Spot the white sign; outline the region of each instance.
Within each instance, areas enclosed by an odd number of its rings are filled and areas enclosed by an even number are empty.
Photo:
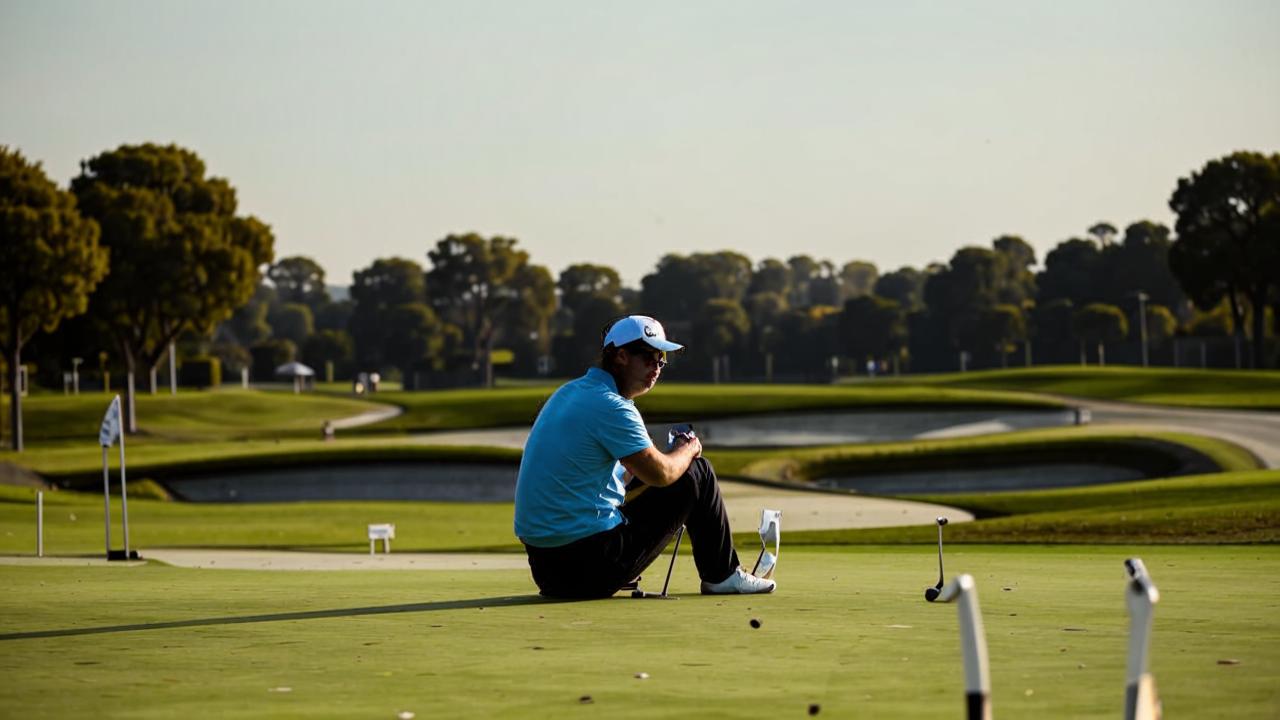
[[[99,437],[100,445],[105,448],[110,447],[120,438],[121,418],[120,399],[117,394],[113,399],[105,414],[100,430]]]

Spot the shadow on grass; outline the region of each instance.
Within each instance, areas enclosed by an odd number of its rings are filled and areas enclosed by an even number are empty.
[[[0,634],[0,641],[59,637],[207,626],[268,622],[305,620],[344,617],[425,612],[474,608],[488,608],[563,602],[568,601],[548,598],[537,595],[521,595],[420,603],[255,615],[192,619],[188,620],[53,630]]]

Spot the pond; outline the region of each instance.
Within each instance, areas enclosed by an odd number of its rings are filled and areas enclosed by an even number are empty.
[[[907,410],[783,413],[693,421],[697,431],[707,448],[772,447],[800,447],[817,445],[969,436],[1079,424],[1081,420],[1075,409],[992,410],[988,409],[938,409],[926,411]],[[522,448],[528,438],[529,427],[434,432],[413,436],[416,442],[435,445],[479,445]],[[665,445],[668,424],[650,423],[647,429],[659,448]]]
[[[407,500],[473,502],[512,502],[514,495],[517,468],[514,464],[419,463],[342,464],[304,467],[240,471],[169,480],[162,483],[179,499],[196,502],[272,502],[318,500]]]
[[[791,413],[715,419],[694,424],[707,447],[792,447],[831,444],[927,439],[992,434],[1020,430],[1074,425],[1079,421],[1075,409],[998,410],[968,409],[940,409],[925,411],[872,411]],[[656,437],[659,431],[665,436],[666,426],[650,425],[650,433]]]

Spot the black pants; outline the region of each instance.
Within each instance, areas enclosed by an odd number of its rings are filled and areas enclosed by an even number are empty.
[[[620,508],[627,521],[613,529],[556,548],[525,547],[534,580],[543,595],[548,597],[587,598],[608,597],[635,578],[658,557],[683,524],[686,528],[700,579],[714,583],[727,579],[740,564],[733,545],[728,519],[714,470],[706,458],[694,459],[684,475],[667,487],[647,487]]]

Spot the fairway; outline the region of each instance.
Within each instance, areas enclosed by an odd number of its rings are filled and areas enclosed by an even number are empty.
[[[0,716],[213,717],[393,717],[406,709],[419,717],[752,716],[804,717],[813,703],[828,717],[957,717],[963,708],[955,606],[925,604],[921,590],[937,576],[931,547],[787,551],[779,567],[780,591],[768,597],[697,596],[692,561],[682,556],[672,585],[679,601],[540,602],[525,571],[421,572],[277,572],[185,570],[159,566],[92,568],[0,567],[7,590],[0,599],[0,670],[10,679],[0,691]],[[1122,559],[1140,553],[1163,595],[1156,612],[1152,667],[1170,717],[1269,718],[1280,709],[1280,634],[1275,623],[1280,587],[1280,553],[1273,547],[1121,548],[968,546],[948,553],[948,570],[976,576],[990,650],[994,708],[1000,717],[1118,717],[1122,705],[1127,624],[1123,602]]]

